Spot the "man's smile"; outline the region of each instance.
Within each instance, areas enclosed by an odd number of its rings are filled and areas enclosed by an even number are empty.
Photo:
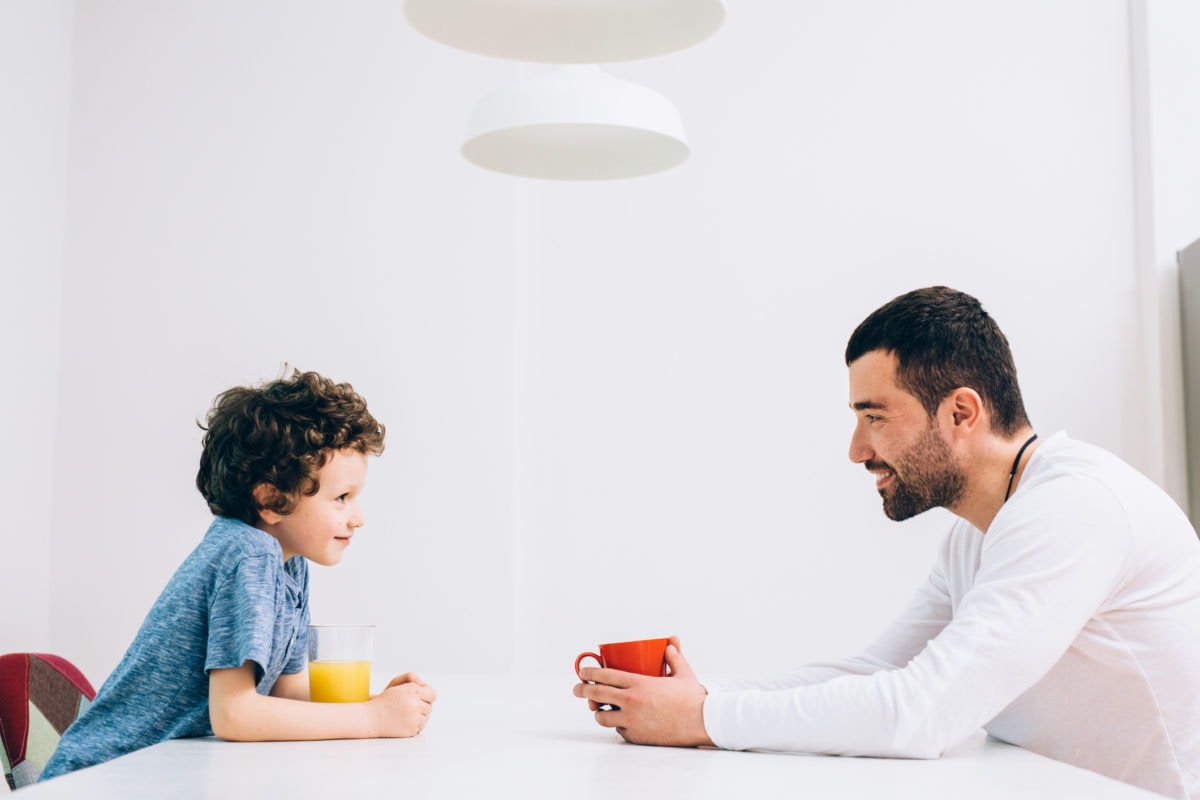
[[[891,468],[885,465],[876,463],[868,463],[866,466],[867,471],[875,477],[877,490],[881,489],[895,478],[895,473]]]

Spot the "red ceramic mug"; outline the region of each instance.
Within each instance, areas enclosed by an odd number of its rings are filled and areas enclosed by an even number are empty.
[[[603,644],[599,646],[599,654],[588,652],[580,653],[575,662],[575,669],[581,680],[580,669],[582,660],[589,657],[595,659],[601,667],[652,676],[662,676],[666,674],[665,651],[669,641],[666,637],[624,642]]]

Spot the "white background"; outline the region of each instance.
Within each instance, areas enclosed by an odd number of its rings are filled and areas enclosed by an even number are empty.
[[[75,660],[98,685],[117,662],[154,599],[211,519],[194,485],[202,415],[223,388],[277,377],[285,363],[355,384],[388,429],[387,452],[370,466],[364,527],[339,567],[312,569],[314,621],[378,624],[377,661],[426,672],[560,672],[568,684],[573,655],[600,642],[676,633],[701,672],[770,671],[858,650],[883,626],[923,576],[948,517],[939,511],[900,525],[885,520],[868,474],[845,458],[851,426],[842,349],[851,329],[874,308],[903,291],[940,282],[977,294],[1010,336],[1033,424],[1043,435],[1062,429],[1117,452],[1185,502],[1174,252],[1200,235],[1197,7],[1188,0],[1024,0],[1006,3],[730,0],[724,29],[681,53],[607,68],[668,95],[681,110],[693,151],[685,165],[655,177],[596,183],[539,182],[492,174],[465,163],[456,150],[473,103],[537,68],[454,51],[407,28],[399,0],[87,0],[0,0],[0,345],[3,525],[0,529],[0,650],[53,650]]]

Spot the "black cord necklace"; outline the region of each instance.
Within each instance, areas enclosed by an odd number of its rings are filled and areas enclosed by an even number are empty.
[[[1032,442],[1039,437],[1036,433],[1027,439],[1018,452],[1016,457],[1013,463],[1004,500],[1008,500],[1012,490],[1013,480],[1017,471],[1020,460],[1025,451]]]

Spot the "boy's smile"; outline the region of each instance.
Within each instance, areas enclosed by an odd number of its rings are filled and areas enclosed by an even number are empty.
[[[292,555],[299,555],[315,563],[330,566],[340,561],[356,530],[365,523],[358,500],[364,484],[367,467],[367,455],[352,448],[333,452],[316,476],[320,488],[314,496],[301,496],[294,511],[284,516],[264,508],[260,512],[259,527],[280,541],[285,563]]]

